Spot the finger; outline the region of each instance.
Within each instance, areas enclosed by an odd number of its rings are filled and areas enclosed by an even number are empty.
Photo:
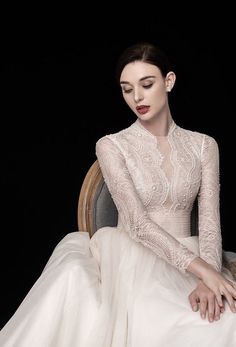
[[[223,305],[224,306],[220,307],[220,311],[222,314],[225,310],[225,300],[223,300]]]
[[[234,313],[236,313],[236,309],[233,297],[232,296],[226,288],[225,288],[223,292],[223,294],[226,300],[227,301],[231,311]]]
[[[196,311],[194,312],[198,311],[198,301],[199,301],[198,297],[196,293],[193,293],[189,295],[189,301],[193,311]]]
[[[226,286],[227,289],[235,300],[236,298],[236,283],[229,281],[228,280],[228,284]]]
[[[216,321],[220,319],[221,308],[220,307],[218,304],[216,298],[215,301],[215,309],[214,320]]]
[[[234,291],[234,296],[236,293],[236,282],[232,280],[228,280],[228,281],[230,285],[233,289]]]
[[[200,314],[202,319],[205,319],[206,315],[207,305],[208,302],[206,297],[202,297],[204,298],[200,299]]]
[[[213,293],[208,296],[208,305],[207,303],[208,311],[208,318],[209,322],[213,322],[214,321],[215,311],[215,297]]]
[[[216,294],[216,298],[217,302],[220,307],[220,308],[224,307],[222,298],[223,292],[221,294],[219,290]]]

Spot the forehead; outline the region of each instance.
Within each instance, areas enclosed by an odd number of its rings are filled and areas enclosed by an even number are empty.
[[[156,66],[145,62],[139,61],[135,61],[126,65],[122,71],[120,78],[120,81],[124,81],[132,83],[138,82],[141,79],[146,76],[153,76],[157,77],[161,76],[161,72],[159,68]]]

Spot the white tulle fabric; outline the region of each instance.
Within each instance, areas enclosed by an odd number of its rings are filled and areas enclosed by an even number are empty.
[[[97,142],[96,153],[106,182],[119,212],[118,226],[100,228],[90,240],[88,233],[81,231],[68,234],[56,247],[40,277],[14,315],[0,332],[0,347],[7,347],[155,347],[200,347],[236,347],[236,314],[232,313],[226,304],[226,311],[217,322],[211,323],[201,319],[199,313],[193,312],[188,301],[188,295],[196,287],[197,279],[186,271],[187,266],[196,256],[200,256],[232,280],[230,273],[221,265],[221,239],[219,209],[219,158],[217,144],[214,139],[206,135],[182,129],[172,122],[167,136],[156,137],[146,130],[138,120],[128,128],[118,133],[105,136]],[[193,203],[197,195],[199,202],[199,237],[190,235],[190,214]],[[235,257],[235,253],[230,253],[231,259]]]

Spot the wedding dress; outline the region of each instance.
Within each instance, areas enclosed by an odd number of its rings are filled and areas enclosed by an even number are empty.
[[[219,157],[217,142],[210,136],[181,128],[172,121],[167,136],[154,136],[137,119],[131,126],[116,133],[102,137],[96,144],[96,154],[105,180],[118,210],[119,215],[117,227],[105,227],[100,229],[90,238],[88,232],[80,231],[67,234],[55,248],[42,273],[15,313],[0,333],[0,347],[177,347],[231,347],[236,346],[236,314],[232,313],[226,303],[224,312],[219,320],[212,323],[200,318],[199,312],[193,312],[187,297],[196,286],[197,280],[194,276],[186,271],[187,266],[198,255],[212,265],[218,271],[222,271],[228,279],[232,279],[231,273],[222,266],[222,259],[219,205]],[[190,215],[194,200],[198,196],[199,211],[199,236],[190,236]]]

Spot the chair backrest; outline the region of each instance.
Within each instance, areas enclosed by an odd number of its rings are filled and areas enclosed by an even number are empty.
[[[118,213],[115,205],[111,197],[110,193],[104,180],[97,159],[92,165],[88,171],[83,182],[80,193],[79,197],[77,219],[78,217],[78,227],[80,231],[86,231],[90,233],[90,237],[100,228],[106,226],[116,226],[118,219]],[[191,235],[198,235],[198,218],[197,203],[195,202],[192,212],[191,219]]]

